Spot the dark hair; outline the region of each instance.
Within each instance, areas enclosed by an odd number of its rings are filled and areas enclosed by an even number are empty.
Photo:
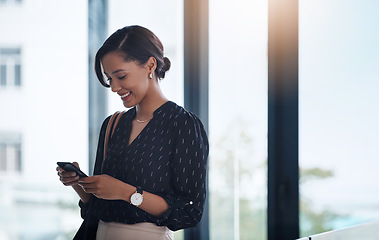
[[[166,71],[170,70],[171,63],[169,59],[163,56],[164,49],[161,42],[153,32],[141,26],[134,25],[132,26],[128,26],[118,30],[109,37],[98,51],[95,58],[95,71],[98,79],[103,86],[110,87],[105,81],[101,66],[101,59],[107,54],[111,52],[119,52],[124,55],[124,60],[127,62],[132,61],[136,61],[141,65],[147,62],[150,57],[156,58],[157,66],[154,72],[158,79],[164,79]]]

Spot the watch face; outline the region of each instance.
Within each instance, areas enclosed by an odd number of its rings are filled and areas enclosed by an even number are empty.
[[[136,206],[138,206],[142,203],[143,199],[143,198],[142,194],[138,193],[134,193],[131,197],[131,199],[130,199],[132,204]]]

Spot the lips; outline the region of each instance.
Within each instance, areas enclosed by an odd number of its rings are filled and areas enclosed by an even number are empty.
[[[130,95],[131,93],[132,92],[128,92],[122,95],[120,95],[121,99],[124,101],[126,101]]]

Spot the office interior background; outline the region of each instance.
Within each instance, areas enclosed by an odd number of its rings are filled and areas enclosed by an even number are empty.
[[[57,161],[78,161],[85,172],[90,172],[92,151],[89,140],[91,111],[89,106],[96,108],[90,101],[89,81],[97,85],[89,63],[89,49],[92,39],[88,18],[93,13],[89,3],[97,1],[57,0],[0,0],[0,240],[71,239],[81,222],[78,205],[78,198],[71,189],[63,186],[58,179],[55,169]],[[299,199],[298,226],[300,237],[379,219],[379,184],[377,172],[378,167],[379,121],[379,80],[379,2],[374,0],[299,0],[297,5],[288,5],[298,17],[297,67],[298,87],[296,94],[298,101],[296,143],[298,168],[292,174],[298,177]],[[269,15],[269,0],[208,0],[206,13],[193,13],[193,18],[206,15],[206,44],[199,42],[206,52],[205,66],[200,66],[200,71],[206,71],[206,87],[198,89],[201,118],[206,122],[210,141],[208,206],[205,213],[205,220],[194,233],[179,231],[175,233],[176,239],[259,240],[269,239],[268,208],[268,175],[275,166],[269,166],[268,146],[269,118]],[[187,0],[138,1],[108,0],[104,9],[98,8],[97,14],[105,19],[105,38],[123,26],[137,24],[151,29],[161,40],[173,65],[160,84],[166,96],[180,105],[187,105],[188,85],[185,81],[186,72],[187,22],[191,17],[186,6]],[[105,111],[101,119],[124,107],[116,94],[104,88],[102,107]],[[207,101],[201,101],[205,91]]]

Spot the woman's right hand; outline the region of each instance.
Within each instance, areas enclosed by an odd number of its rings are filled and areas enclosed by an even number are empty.
[[[60,181],[66,186],[73,186],[78,184],[79,182],[79,176],[74,172],[65,171],[61,168],[59,166],[56,168],[58,176],[60,177]],[[73,162],[74,165],[79,168],[79,164],[77,162]]]

